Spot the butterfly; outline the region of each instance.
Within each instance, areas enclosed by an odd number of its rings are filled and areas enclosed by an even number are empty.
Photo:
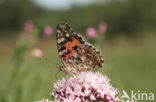
[[[82,36],[78,33],[73,32],[72,28],[67,24],[65,23],[59,23],[56,30],[57,36],[57,43],[58,53],[60,58],[63,65],[64,66],[60,66],[59,69],[64,72],[71,75],[74,74],[79,73],[85,71],[89,71],[95,68],[98,68],[103,66],[103,63],[104,61],[101,56],[99,51],[94,48],[94,46],[93,46],[87,42],[83,40]]]

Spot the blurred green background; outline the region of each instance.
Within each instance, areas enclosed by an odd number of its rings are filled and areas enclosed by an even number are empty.
[[[79,32],[90,42],[97,48],[101,51],[102,54],[105,61],[103,68],[98,70],[101,72],[111,78],[113,86],[117,88],[122,92],[122,90],[126,90],[126,92],[130,93],[130,90],[134,90],[136,93],[139,89],[142,92],[155,93],[156,89],[156,80],[155,82],[156,74],[156,24],[156,0],[86,0],[86,2],[81,0],[77,1],[67,0],[61,0],[59,1],[51,0],[2,0],[0,2],[0,102],[29,102],[41,100],[43,98],[47,98],[51,99],[50,94],[53,88],[53,82],[54,82],[66,75],[58,70],[58,66],[61,66],[60,60],[57,53],[56,38],[56,27],[59,22],[67,22],[73,28],[75,32]],[[31,20],[34,24],[37,31],[38,37],[37,43],[33,44],[25,56],[22,60],[20,59],[18,60],[21,65],[16,65],[14,55],[17,56],[20,54],[18,52],[15,54],[18,44],[16,43],[19,41],[21,32],[23,32],[23,26],[27,20]],[[87,28],[92,27],[98,28],[98,27],[101,22],[105,22],[107,26],[107,29],[100,42],[98,38],[92,39],[88,39],[85,32]],[[31,57],[31,48],[40,48],[44,53],[43,57],[39,58]],[[43,31],[45,26],[49,25],[53,28],[54,32],[50,37],[45,37]],[[142,102],[147,102],[145,101],[139,101]]]

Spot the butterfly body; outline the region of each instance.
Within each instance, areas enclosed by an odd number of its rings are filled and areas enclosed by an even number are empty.
[[[91,45],[82,39],[82,36],[80,34],[73,32],[73,31],[69,26],[68,24],[64,23],[59,23],[57,27],[57,44],[59,56],[63,65],[64,66],[59,67],[60,70],[68,74],[75,74],[84,71],[92,70],[94,68],[102,67],[103,62],[104,62],[102,58],[101,57],[100,52],[98,51]]]

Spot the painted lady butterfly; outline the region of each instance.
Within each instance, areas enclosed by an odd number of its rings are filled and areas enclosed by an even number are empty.
[[[81,35],[72,31],[72,27],[71,29],[68,24],[64,23],[59,23],[57,27],[57,44],[59,56],[62,62],[63,66],[59,67],[60,70],[66,73],[72,75],[70,74],[75,74],[84,71],[88,71],[93,69],[94,68],[102,67],[103,62],[104,62],[102,58],[101,57],[100,52],[98,51],[91,45],[82,39]]]

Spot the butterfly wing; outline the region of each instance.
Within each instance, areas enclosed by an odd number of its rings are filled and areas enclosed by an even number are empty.
[[[75,73],[83,71],[90,70],[94,68],[102,67],[103,62],[104,62],[102,58],[101,57],[100,52],[98,51],[91,45],[82,39],[81,35],[74,32],[72,30],[69,26],[68,24],[63,23],[59,23],[57,27],[57,44],[59,56],[61,60],[63,65],[64,65],[63,70],[64,70],[68,73]]]

